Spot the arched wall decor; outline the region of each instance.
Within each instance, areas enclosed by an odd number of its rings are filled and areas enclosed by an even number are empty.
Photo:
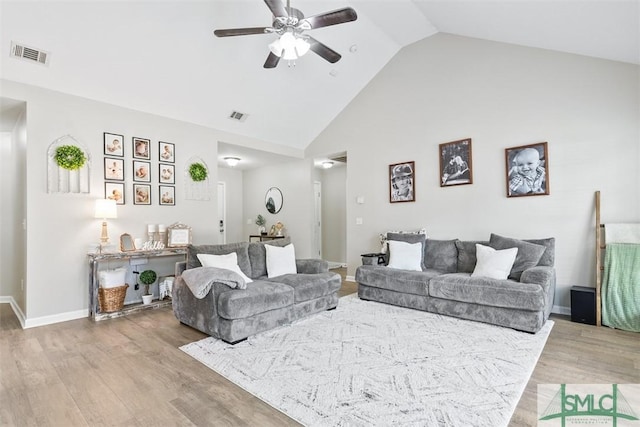
[[[47,180],[47,193],[90,193],[90,177],[91,157],[88,150],[74,138],[70,135],[66,135],[57,139],[49,145],[47,153],[47,163],[48,167]],[[59,163],[56,159],[56,153],[58,153],[58,149],[65,146],[70,153],[71,158],[65,163],[73,167],[79,160],[82,166],[74,169],[69,169],[59,165]],[[81,162],[82,153],[84,156],[84,163]]]
[[[204,160],[197,156],[193,156],[187,160],[184,170],[185,190],[185,200],[198,200],[207,201],[211,199],[210,170]]]

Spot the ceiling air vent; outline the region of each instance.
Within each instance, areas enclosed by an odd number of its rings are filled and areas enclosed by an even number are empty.
[[[11,56],[28,61],[38,63],[44,65],[48,65],[49,63],[50,53],[35,48],[29,47],[12,41],[11,48]]]
[[[242,122],[244,122],[248,116],[247,114],[236,111],[232,111],[230,115],[229,114],[229,119],[236,120]]]

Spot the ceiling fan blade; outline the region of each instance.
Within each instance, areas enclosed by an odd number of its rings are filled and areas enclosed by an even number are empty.
[[[285,17],[289,16],[285,7],[285,6],[281,0],[264,0],[267,6],[275,17]]]
[[[310,44],[310,50],[314,52],[324,59],[331,63],[335,63],[341,59],[341,55],[335,51],[324,44],[309,36],[307,39]]]
[[[214,31],[215,36],[219,37],[240,36],[244,35],[263,34],[268,33],[268,27],[255,27],[251,28],[246,28],[224,29],[219,29]]]
[[[357,20],[357,12],[352,8],[348,8],[350,7],[308,17],[304,19],[310,25],[311,29],[320,28]]]
[[[276,55],[272,53],[270,53],[265,62],[263,67],[266,68],[275,68],[278,64],[280,59],[281,58]]]

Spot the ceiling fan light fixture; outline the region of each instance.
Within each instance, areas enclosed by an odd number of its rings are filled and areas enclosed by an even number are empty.
[[[282,42],[281,44],[280,38],[276,39],[276,40],[269,44],[269,48],[271,52],[275,55],[279,57],[281,57],[283,49]]]
[[[323,163],[322,161],[322,166],[324,169],[328,169],[332,167],[334,164],[334,162],[332,161],[324,161]]]
[[[298,57],[294,48],[285,49],[283,51],[283,53],[282,58],[286,60],[293,61],[297,59]]]
[[[300,57],[304,55],[309,51],[310,47],[310,45],[305,39],[301,38],[297,38],[295,42],[295,49],[297,53],[298,56]]]
[[[234,167],[238,164],[241,159],[238,157],[224,157],[223,160],[225,160],[225,161],[229,167]]]

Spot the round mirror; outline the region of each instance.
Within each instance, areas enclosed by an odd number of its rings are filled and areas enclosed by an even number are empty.
[[[275,187],[271,187],[267,192],[265,198],[265,204],[266,208],[269,213],[274,214],[278,213],[281,209],[283,204],[283,197],[281,192],[279,188]]]

